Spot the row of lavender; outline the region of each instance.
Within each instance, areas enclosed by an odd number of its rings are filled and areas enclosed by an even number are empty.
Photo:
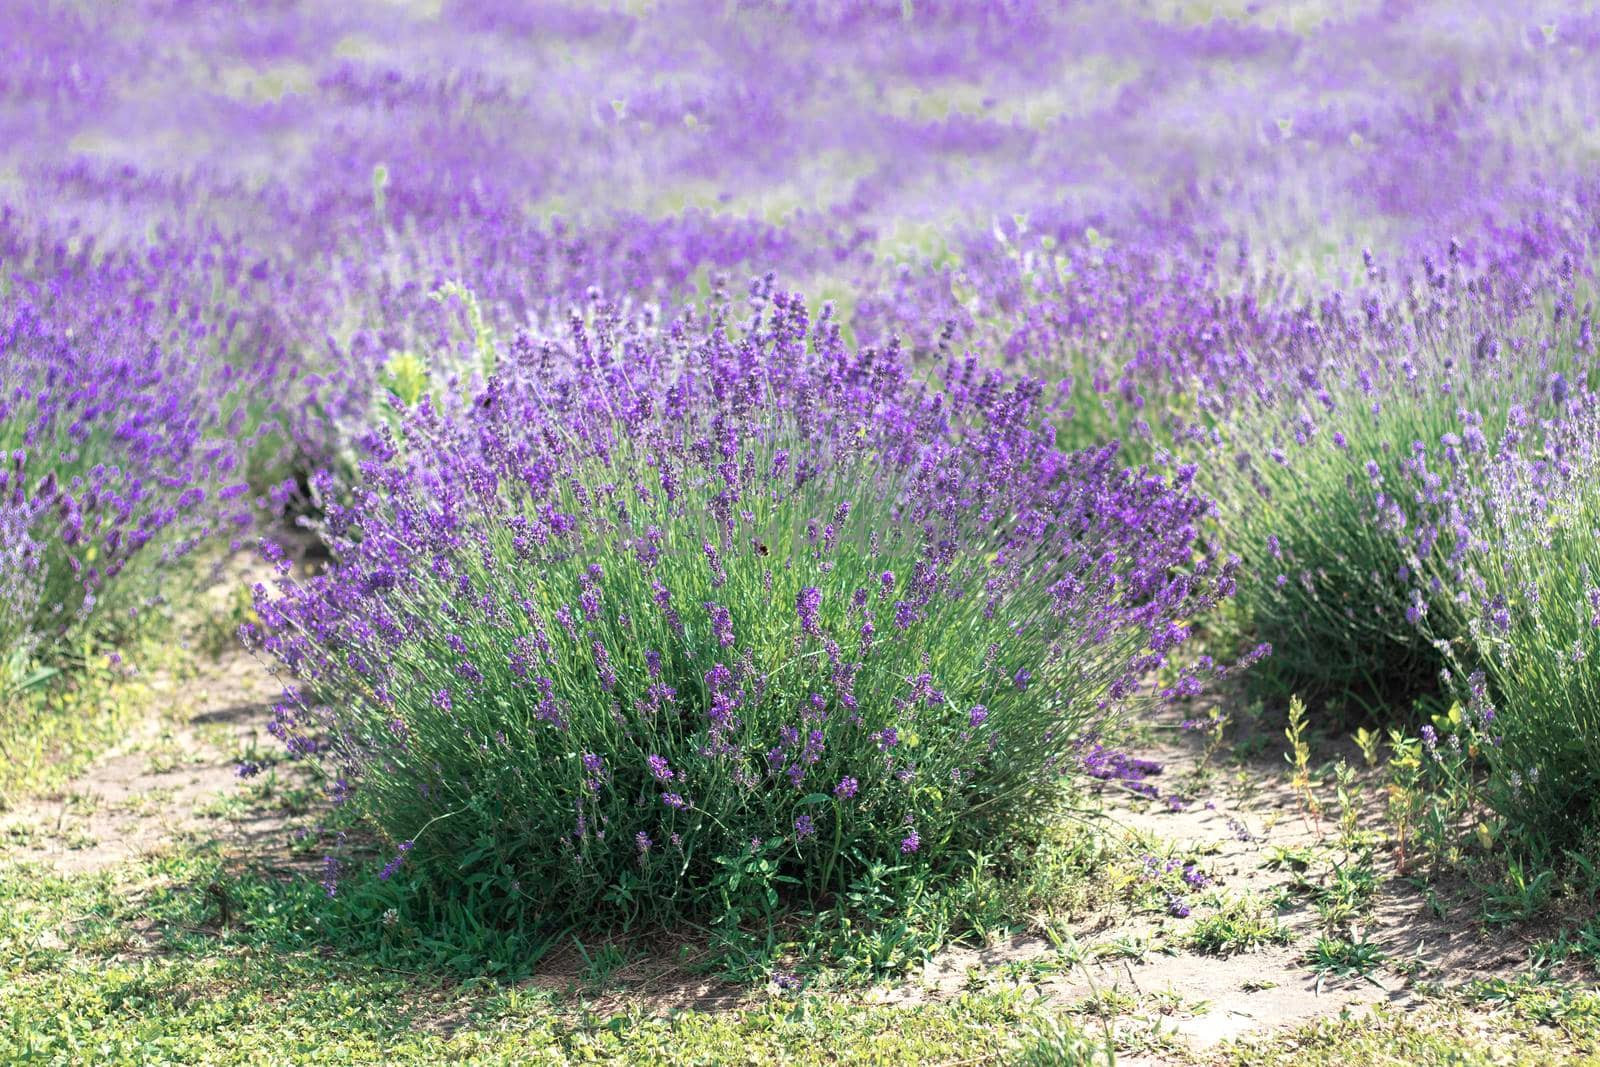
[[[1231,661],[1256,659],[1253,683],[1403,720],[1412,699],[1459,691],[1465,708],[1424,737],[1439,776],[1489,772],[1486,800],[1510,830],[1568,844],[1591,818],[1599,740],[1588,655],[1600,608],[1594,532],[1591,276],[1600,208],[1584,179],[1596,25],[1578,14],[1414,9],[1299,24],[1188,23],[1182,10],[1066,16],[1030,6],[893,4],[634,12],[526,5],[222,14],[182,4],[23,10],[0,96],[15,156],[0,254],[4,472],[0,613],[10,684],[189,589],[196,567],[296,498],[313,497],[336,561],[327,574],[260,596],[252,639],[297,675],[273,728],[393,839],[390,867],[450,873],[487,907],[570,915],[660,913],[762,888],[829,896],[876,863],[948,870],[967,849],[1027,830],[1094,733],[1141,698],[1193,696]],[[1199,630],[1216,660],[1180,649]]]

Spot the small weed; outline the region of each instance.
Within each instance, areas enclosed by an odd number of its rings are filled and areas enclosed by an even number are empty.
[[[1306,955],[1306,963],[1317,975],[1317,989],[1320,994],[1324,982],[1328,977],[1347,978],[1358,977],[1377,984],[1372,975],[1385,961],[1386,957],[1379,947],[1367,940],[1355,941],[1324,936],[1319,938]]]
[[[580,981],[585,988],[598,992],[608,987],[613,977],[629,963],[628,957],[617,944],[608,942],[591,951],[579,940],[575,938],[574,945],[584,965]]]
[[[1291,783],[1301,806],[1301,813],[1306,825],[1320,836],[1320,823],[1321,806],[1313,788],[1309,763],[1310,759],[1309,744],[1306,737],[1308,722],[1305,704],[1297,695],[1290,699],[1285,735],[1290,745],[1290,752],[1284,757],[1295,768]]]
[[[1095,953],[1100,959],[1115,960],[1128,960],[1134,962],[1143,962],[1154,948],[1153,940],[1150,934],[1128,934],[1096,946]]]
[[[1216,912],[1195,919],[1184,941],[1190,948],[1203,953],[1225,956],[1251,951],[1268,945],[1288,943],[1292,935],[1263,903],[1243,898],[1231,898],[1223,901]]]
[[[1041,1016],[1029,1024],[1025,1031],[1021,1050],[1006,1062],[1014,1067],[1114,1067],[1116,1059],[1113,1042],[1108,1033],[1104,1039],[1093,1038],[1058,1016]]]
[[[1174,990],[1169,989],[1149,995],[1148,999],[1150,1008],[1159,1014],[1166,1016],[1180,1015],[1190,1017],[1199,1017],[1208,1014],[1212,1008],[1209,1000],[1188,1000]]]
[[[1426,972],[1428,966],[1421,958],[1411,957],[1404,959],[1386,961],[1387,968],[1399,976],[1409,979],[1415,979]]]
[[[1545,970],[1575,958],[1585,962],[1594,970],[1600,971],[1600,916],[1590,919],[1582,925],[1563,929],[1552,938],[1539,942],[1534,948],[1534,960],[1536,969]]]
[[[1538,913],[1549,900],[1555,887],[1555,872],[1548,868],[1530,874],[1519,860],[1510,860],[1501,879],[1484,887],[1483,919],[1491,925],[1504,925],[1525,921]]]
[[[1469,1002],[1511,1011],[1545,1026],[1567,1026],[1580,1024],[1586,1027],[1593,1027],[1600,1023],[1600,994],[1592,989],[1576,988],[1547,980],[1535,975],[1522,975],[1511,979],[1497,978],[1477,982],[1468,987],[1466,995]]]
[[[1287,870],[1299,872],[1307,871],[1317,857],[1317,850],[1308,846],[1293,846],[1273,845],[1268,847],[1267,856],[1262,865],[1269,870]]]
[[[1094,990],[1091,994],[1075,1004],[1072,1009],[1075,1013],[1089,1015],[1103,1019],[1110,1019],[1132,1013],[1139,1005],[1139,1000],[1134,995],[1115,988],[1104,987]]]
[[[63,842],[67,850],[80,851],[94,848],[99,842],[98,838],[82,828],[73,828],[64,835]]]
[[[1314,906],[1323,922],[1324,928],[1331,931],[1362,917],[1369,911],[1379,886],[1378,875],[1370,864],[1370,857],[1342,864],[1334,863],[1325,882],[1312,890]]]

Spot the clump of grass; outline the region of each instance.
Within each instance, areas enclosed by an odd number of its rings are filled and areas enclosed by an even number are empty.
[[[1226,956],[1253,951],[1266,946],[1287,944],[1293,936],[1268,907],[1247,897],[1230,896],[1219,899],[1215,910],[1194,919],[1183,940],[1188,947],[1203,953]]]
[[[1022,1032],[1022,1047],[1005,1062],[1020,1067],[1112,1067],[1116,1061],[1114,1041],[1107,1037],[1092,1036],[1058,1016],[1042,1016],[1029,1022]]]
[[[1319,993],[1326,978],[1361,978],[1376,983],[1372,976],[1385,961],[1387,957],[1378,946],[1369,941],[1323,936],[1307,951],[1306,964],[1318,975],[1317,984]]]

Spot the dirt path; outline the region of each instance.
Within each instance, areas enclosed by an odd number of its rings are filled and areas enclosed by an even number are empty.
[[[7,858],[43,863],[66,875],[100,871],[180,841],[215,841],[242,848],[277,842],[285,836],[292,815],[283,808],[246,803],[238,771],[239,762],[258,752],[272,759],[279,744],[264,732],[269,708],[280,689],[263,667],[239,650],[213,660],[200,660],[193,676],[158,675],[150,679],[148,713],[119,746],[102,756],[72,784],[0,815],[0,841],[8,842]]]
[[[1197,748],[1165,744],[1137,754],[1162,762],[1164,770],[1154,783],[1185,798],[1181,807],[1108,786],[1099,792],[1104,815],[1131,853],[1195,858],[1212,884],[1192,894],[1193,918],[1145,912],[1091,920],[1068,930],[1078,948],[1063,952],[1054,938],[1030,934],[979,949],[953,949],[926,966],[919,982],[893,991],[887,999],[909,1003],[958,995],[978,975],[1018,974],[1044,1001],[1088,1016],[1114,1016],[1116,1029],[1138,1051],[1117,1062],[1143,1066],[1201,1059],[1225,1040],[1256,1037],[1385,1003],[1403,1008],[1421,1004],[1423,984],[1455,988],[1481,978],[1508,976],[1527,965],[1527,945],[1516,936],[1487,937],[1466,914],[1439,916],[1419,889],[1397,877],[1381,848],[1370,859],[1374,890],[1358,914],[1331,927],[1311,904],[1332,863],[1358,863],[1339,848],[1332,818],[1306,819],[1280,765],[1268,763],[1196,779]],[[1185,943],[1201,916],[1214,913],[1218,898],[1257,904],[1282,924],[1285,940],[1221,954]],[[1372,943],[1385,961],[1365,976],[1342,977],[1314,972],[1306,955],[1322,935]],[[1304,868],[1284,858],[1311,858]]]

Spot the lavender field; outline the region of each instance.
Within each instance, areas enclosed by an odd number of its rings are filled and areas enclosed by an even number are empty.
[[[1600,17],[1581,3],[920,0],[352,0],[343,4],[0,0],[0,1063],[1600,1064],[1600,373],[1593,327],[1600,252]]]

